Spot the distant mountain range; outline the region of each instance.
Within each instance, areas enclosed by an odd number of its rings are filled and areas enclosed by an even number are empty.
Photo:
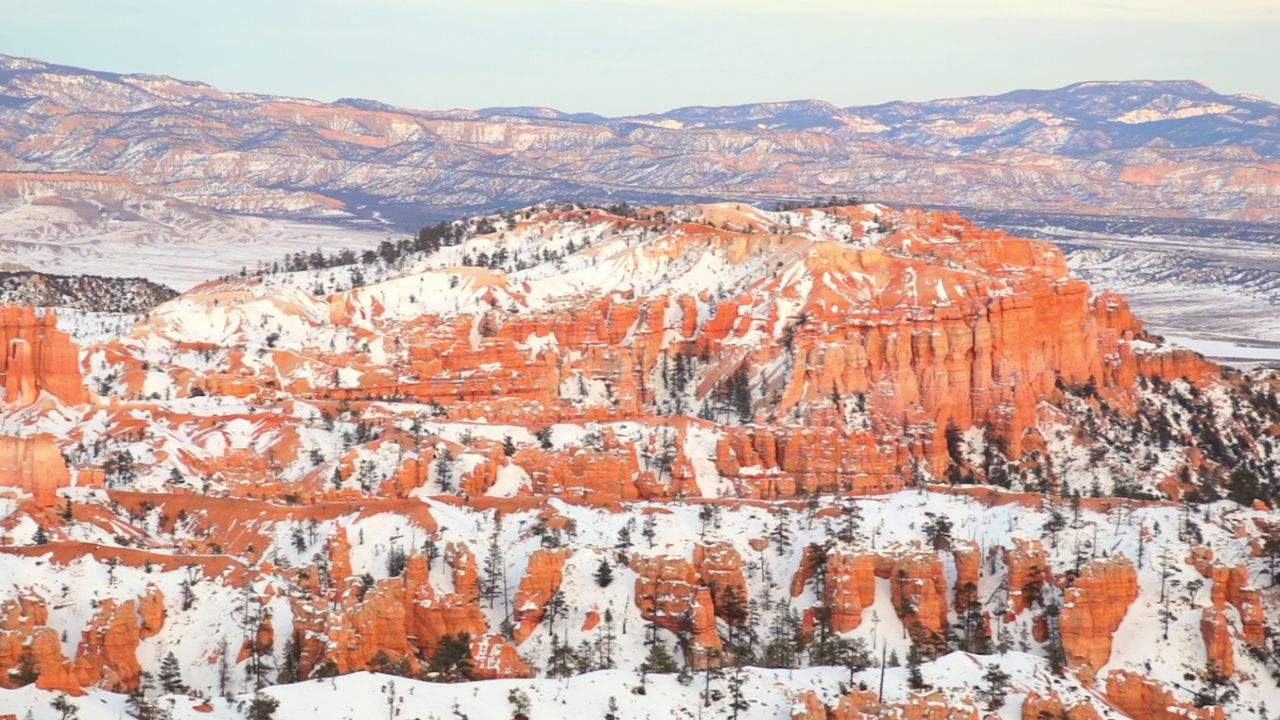
[[[1057,90],[1021,90],[996,96],[844,108],[813,100],[724,107],[688,107],[664,113],[615,118],[532,107],[419,112],[359,98],[329,102],[222,91],[209,85],[159,76],[110,74],[0,55],[0,172],[101,174],[123,178],[152,194],[224,212],[392,223],[405,227],[481,209],[523,206],[549,199],[658,203],[723,198],[759,201],[853,195],[895,203],[1014,210],[1190,217],[1256,221],[1280,221],[1280,106],[1256,96],[1223,95],[1190,81],[1081,83]]]

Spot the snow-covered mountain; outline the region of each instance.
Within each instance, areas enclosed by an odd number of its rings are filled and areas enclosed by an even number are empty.
[[[144,272],[149,280],[182,290],[217,277],[272,263],[291,253],[350,249],[357,251],[374,247],[389,236],[386,231],[306,221],[277,219],[224,212],[161,195],[151,189],[110,176],[75,173],[0,173],[0,259],[8,269],[72,275],[102,275],[128,278]]]
[[[658,114],[613,118],[536,108],[418,111],[366,100],[342,100],[334,103],[228,92],[200,83],[146,75],[121,75],[0,56],[0,171],[96,173],[121,177],[168,197],[224,211],[328,217],[339,211],[413,226],[471,208],[516,207],[550,199],[647,202],[713,198],[788,199],[854,195],[904,203],[1273,220],[1280,219],[1276,199],[1280,107],[1254,96],[1223,96],[1195,82],[1084,83],[1049,91],[1022,90],[997,96],[840,108],[817,100],[678,109]]]
[[[1075,279],[1058,247],[980,228],[954,214],[851,204],[778,211],[721,203],[648,208],[548,205],[438,225],[368,252],[291,253],[276,268],[198,285],[115,334],[97,317],[2,310],[5,397],[0,433],[0,685],[3,712],[61,718],[53,702],[74,704],[83,720],[160,712],[178,718],[525,717],[959,718],[1263,719],[1280,703],[1275,557],[1280,553],[1280,405],[1275,374],[1235,375],[1147,333],[1121,298]]]

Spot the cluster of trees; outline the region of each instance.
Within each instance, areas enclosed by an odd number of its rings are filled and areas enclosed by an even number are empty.
[[[773,209],[778,212],[785,212],[805,208],[824,208],[849,206],[863,204],[864,201],[854,196],[843,196],[831,195],[829,196],[819,196],[807,201],[780,201],[774,204]]]
[[[1259,500],[1273,505],[1280,497],[1280,486],[1264,479],[1280,476],[1280,464],[1275,461],[1277,442],[1267,429],[1280,422],[1280,401],[1270,386],[1245,387],[1229,396],[1231,404],[1230,420],[1224,423],[1212,399],[1189,382],[1169,382],[1139,375],[1137,382],[1143,396],[1133,413],[1123,412],[1106,401],[1094,378],[1074,384],[1058,379],[1057,388],[1064,396],[1063,409],[1076,419],[1085,436],[1096,439],[1088,456],[1088,468],[1099,469],[1108,463],[1124,470],[1110,473],[1112,487],[1103,488],[1095,475],[1087,487],[1070,487],[1048,457],[1038,450],[1024,453],[1021,462],[1010,462],[1006,440],[987,426],[983,432],[980,457],[972,457],[960,428],[951,420],[943,433],[950,462],[944,476],[953,484],[985,483],[1001,487],[1068,496],[1116,497],[1147,501],[1165,498],[1152,484],[1143,484],[1140,473],[1157,467],[1159,452],[1195,447],[1205,459],[1194,467],[1183,465],[1178,471],[1190,501],[1197,504],[1226,498],[1248,507]]]

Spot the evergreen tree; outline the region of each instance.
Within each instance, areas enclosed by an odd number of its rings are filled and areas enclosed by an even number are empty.
[[[386,569],[389,577],[398,577],[403,574],[406,568],[408,559],[406,551],[402,548],[398,546],[392,546],[389,551],[386,558]]]
[[[474,679],[474,660],[470,650],[471,639],[468,633],[463,632],[458,635],[444,635],[432,654],[428,666],[430,675],[426,678],[443,682],[459,682]]]
[[[658,640],[650,644],[648,653],[639,668],[643,680],[644,676],[648,674],[671,674],[678,670],[678,665],[662,641]]]
[[[481,596],[489,601],[489,607],[493,609],[496,598],[500,595],[505,599],[507,590],[504,583],[505,571],[502,548],[500,542],[500,527],[496,522],[493,531],[490,536],[480,585]]]
[[[730,702],[728,707],[731,712],[730,716],[730,720],[738,720],[740,712],[747,710],[750,706],[746,699],[743,690],[744,682],[741,665],[736,665],[734,671],[730,674],[728,685]]]
[[[51,709],[58,713],[58,720],[78,720],[78,706],[74,704],[66,693],[59,693],[50,704]]]
[[[249,720],[271,720],[274,714],[279,708],[279,701],[272,697],[261,692],[257,692],[249,703],[247,714]]]
[[[33,546],[41,546],[49,544],[50,540],[48,535],[43,526],[38,526],[32,537],[31,544]]]
[[[287,684],[297,682],[301,679],[299,675],[301,656],[301,645],[296,634],[289,637],[284,650],[283,665],[277,678],[277,684]]]
[[[547,677],[562,678],[572,676],[575,672],[578,658],[572,646],[560,640],[554,633],[551,637],[551,649],[547,663]]]
[[[1048,535],[1050,539],[1051,547],[1055,549],[1058,547],[1058,541],[1059,533],[1066,527],[1066,519],[1058,509],[1055,507],[1050,510],[1049,516],[1044,522],[1042,526],[1042,532]]]
[[[860,531],[863,519],[860,507],[856,499],[848,498],[840,504],[840,523],[837,538],[844,542],[860,542],[862,538]]]
[[[547,621],[549,630],[554,636],[556,620],[565,617],[567,613],[567,605],[562,590],[556,590],[549,599],[544,609],[544,617]]]
[[[740,423],[745,424],[751,422],[753,418],[753,403],[748,366],[748,362],[744,360],[738,366],[730,377],[726,394],[732,411],[736,414]]]
[[[1045,609],[1049,637],[1046,646],[1046,652],[1051,670],[1059,676],[1063,675],[1067,667],[1067,660],[1065,648],[1061,637],[1060,616],[1060,608],[1055,604],[1050,603]]]
[[[908,683],[911,689],[916,690],[924,690],[926,687],[921,670],[921,659],[920,652],[916,644],[912,643],[907,654]]]
[[[656,519],[654,515],[647,515],[642,526],[642,535],[645,539],[649,547],[652,548],[656,537]]]
[[[993,663],[987,666],[983,678],[985,685],[977,690],[977,696],[987,702],[987,711],[996,711],[1004,705],[1005,697],[1008,693],[1011,677],[998,665]]]
[[[166,694],[180,694],[187,693],[188,689],[181,679],[181,667],[175,655],[170,651],[161,662],[158,678],[161,687]]]
[[[929,518],[924,525],[923,529],[926,536],[934,550],[946,550],[951,548],[952,542],[952,523],[947,517],[930,512],[924,514]]]
[[[191,580],[187,578],[183,578],[180,586],[181,594],[181,606],[184,611],[189,610],[194,606],[196,601]]]
[[[39,674],[36,669],[35,658],[30,650],[26,650],[19,656],[17,667],[10,671],[10,679],[16,687],[21,687],[33,684],[39,679]]]
[[[130,692],[126,699],[126,708],[129,715],[137,720],[161,720],[161,711],[159,707],[150,696],[151,684],[151,675],[145,671],[140,674],[140,681],[138,687]]]
[[[862,638],[855,638],[851,640],[841,638],[839,646],[837,656],[840,665],[844,666],[849,672],[849,681],[851,685],[855,674],[871,667],[872,659],[870,651]]]
[[[635,523],[634,518],[629,518],[619,531],[618,535],[618,539],[614,546],[614,548],[621,557],[621,561],[625,563],[632,544],[632,534],[634,530]]]
[[[789,511],[784,508],[779,508],[776,512],[776,522],[774,528],[769,534],[769,538],[773,544],[776,554],[780,556],[785,555],[792,545],[792,538],[791,529],[789,523]]]
[[[607,558],[602,558],[594,575],[597,585],[602,588],[606,588],[613,582],[614,578],[612,570]]]

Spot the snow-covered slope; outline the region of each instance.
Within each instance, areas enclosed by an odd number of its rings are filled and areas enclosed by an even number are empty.
[[[369,253],[290,254],[279,270],[202,284],[120,329],[94,314],[59,315],[84,342],[81,364],[93,401],[70,405],[49,391],[22,405],[8,392],[0,426],[12,463],[0,468],[0,678],[41,688],[0,689],[0,707],[51,718],[57,691],[90,691],[74,701],[86,720],[127,711],[117,687],[180,717],[241,718],[278,700],[277,719],[387,713],[404,717],[708,717],[820,719],[829,717],[1032,718],[1068,711],[1078,718],[1262,718],[1279,703],[1274,555],[1280,552],[1280,412],[1274,375],[1239,377],[1144,333],[1121,299],[1075,280],[1057,247],[979,229],[958,216],[859,204],[776,212],[733,203],[640,209],[545,206],[437,226]],[[10,365],[5,387],[24,388],[20,366]],[[35,362],[37,389],[57,367]]]

